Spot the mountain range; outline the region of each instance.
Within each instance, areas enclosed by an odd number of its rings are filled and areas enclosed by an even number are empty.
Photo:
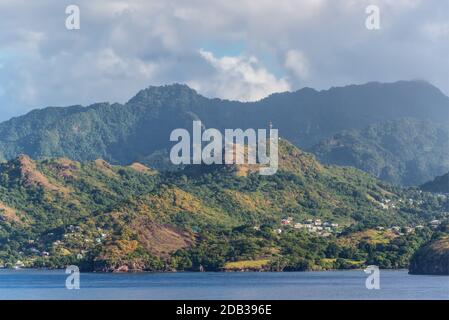
[[[170,132],[176,128],[191,128],[192,120],[201,120],[206,127],[222,130],[229,128],[267,128],[270,123],[279,130],[279,135],[302,149],[316,154],[324,163],[354,166],[389,182],[404,185],[419,185],[449,171],[448,151],[449,123],[449,98],[431,84],[421,81],[400,81],[393,83],[371,83],[334,88],[322,91],[306,88],[293,92],[276,93],[256,102],[241,102],[206,98],[184,85],[177,84],[159,87],[150,87],[139,92],[125,104],[97,103],[89,106],[51,107],[32,111],[25,115],[11,119],[0,124],[0,160],[7,161],[15,158],[20,154],[26,154],[35,159],[44,159],[48,157],[65,157],[78,161],[87,161],[101,158],[113,164],[128,165],[137,161],[158,169],[171,169],[167,159]]]

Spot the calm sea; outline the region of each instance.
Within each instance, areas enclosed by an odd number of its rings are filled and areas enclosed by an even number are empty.
[[[423,276],[409,275],[406,270],[393,271],[380,270],[380,290],[368,290],[365,286],[366,275],[363,270],[341,271],[274,273],[147,273],[117,274],[81,273],[80,278],[80,290],[69,290],[65,289],[66,274],[62,271],[22,270],[0,270],[0,299],[431,299],[449,299],[449,276]]]

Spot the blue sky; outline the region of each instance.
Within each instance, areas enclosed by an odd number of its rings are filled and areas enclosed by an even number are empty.
[[[257,100],[274,92],[293,90],[306,86],[322,89],[355,83],[417,79],[428,80],[448,94],[449,87],[449,1],[433,0],[258,0],[216,0],[212,1],[196,0],[130,0],[63,1],[57,0],[0,0],[0,121],[36,108],[80,104],[87,105],[98,101],[125,102],[139,90],[148,86],[179,82],[188,84],[205,96],[250,101]],[[65,7],[70,4],[77,4],[81,12],[81,30],[67,30],[65,26]],[[365,9],[370,3],[380,7],[380,30],[368,30],[365,26]]]

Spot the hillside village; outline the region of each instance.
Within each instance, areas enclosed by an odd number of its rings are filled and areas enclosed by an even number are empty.
[[[304,221],[300,222],[295,222],[292,217],[287,217],[280,220],[280,227],[276,229],[276,233],[281,234],[285,228],[290,228],[304,230],[315,235],[325,237],[331,236],[332,234],[337,235],[341,233],[343,229],[339,224],[327,221],[323,221],[320,219],[308,219]],[[377,226],[375,230],[381,231],[385,231],[392,232],[400,236],[413,232],[417,229],[422,229],[426,226],[420,224],[415,226],[407,226],[403,227],[399,226],[394,226],[386,228],[382,226]],[[434,219],[427,224],[427,227],[434,229],[441,225],[442,221],[437,219]]]
[[[336,234],[340,233],[341,229],[339,229],[339,224],[327,221],[323,221],[320,219],[308,219],[304,221],[300,222],[295,222],[292,217],[283,218],[280,222],[281,227],[276,230],[278,234],[282,233],[283,228],[290,227],[297,229],[301,229],[311,233],[315,233],[315,234],[320,236],[327,237],[332,234]]]
[[[318,218],[312,219],[303,219],[297,222],[292,216],[282,218],[279,222],[279,227],[276,228],[276,233],[281,234],[285,229],[290,228],[298,230],[304,230],[315,235],[323,237],[328,237],[332,235],[339,235],[347,225],[343,226],[331,221],[324,221]],[[423,200],[409,197],[403,198],[383,198],[379,201],[375,201],[382,210],[396,210],[402,208],[410,208],[415,209],[420,208],[425,204]],[[397,235],[402,236],[413,232],[417,229],[423,229],[424,227],[428,227],[432,229],[436,229],[441,225],[442,221],[441,219],[433,219],[424,224],[420,224],[404,226],[393,225],[389,227],[381,226],[377,226],[375,229],[379,231],[383,231],[392,232]],[[447,201],[448,194],[434,194],[442,202]],[[423,191],[417,189],[417,197],[422,196]],[[443,212],[442,217],[449,217],[449,212]]]

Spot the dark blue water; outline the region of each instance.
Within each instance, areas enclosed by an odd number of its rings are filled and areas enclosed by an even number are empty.
[[[0,299],[449,299],[449,276],[423,276],[409,275],[406,270],[394,271],[380,270],[380,290],[368,290],[365,286],[366,275],[362,270],[342,271],[275,273],[151,273],[117,274],[82,273],[80,277],[80,290],[69,290],[65,288],[66,274],[62,271],[20,270],[0,270]]]

